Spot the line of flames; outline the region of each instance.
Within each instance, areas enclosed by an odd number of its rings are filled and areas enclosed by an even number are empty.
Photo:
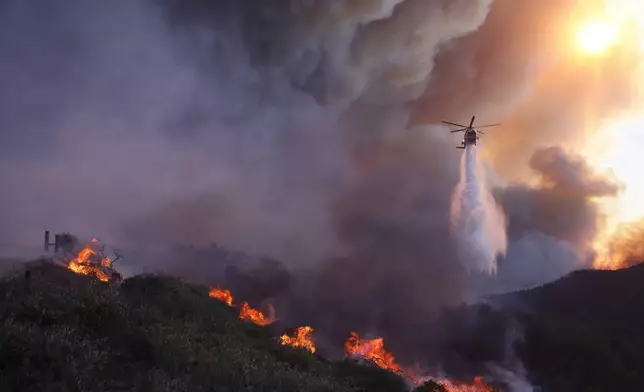
[[[355,332],[351,332],[344,345],[345,352],[348,357],[359,358],[372,362],[382,369],[388,370],[405,377],[415,385],[422,385],[423,381],[413,373],[410,369],[406,369],[396,363],[394,355],[385,349],[383,338],[363,339]],[[280,337],[281,345],[304,349],[312,353],[316,352],[313,335],[314,329],[310,326],[296,327],[292,336],[284,334]],[[446,392],[495,392],[493,388],[485,383],[482,377],[475,377],[472,383],[462,383],[440,378],[432,380],[444,387]],[[241,305],[239,317],[259,325],[267,325],[274,321],[274,316],[265,316],[261,311],[251,308],[245,300]],[[209,296],[225,303],[229,306],[233,306],[233,296],[229,290],[217,287],[210,289]]]
[[[273,323],[275,319],[273,306],[269,305],[269,315],[266,315],[259,310],[253,308],[245,301],[241,303],[239,317],[244,320],[250,321],[258,325],[264,326]],[[217,287],[215,288],[211,288],[209,292],[209,296],[227,304],[229,306],[233,307],[233,297],[230,290]]]
[[[355,332],[351,332],[344,345],[345,352],[348,357],[359,358],[372,362],[382,369],[391,371],[407,378],[415,385],[423,384],[411,371],[397,364],[394,355],[384,348],[384,338],[363,339]],[[96,264],[92,263],[91,259],[99,256],[91,245],[87,245],[78,252],[77,256],[70,260],[67,267],[78,274],[93,276],[104,282],[109,281],[109,276]],[[303,349],[313,353],[317,352],[313,335],[314,329],[310,326],[296,327],[292,336],[284,334],[279,338],[282,345]],[[494,390],[483,381],[482,377],[475,377],[473,384],[460,383],[445,379],[434,379],[448,392],[493,392]],[[273,307],[269,304],[269,316],[251,306],[244,300],[240,305],[239,318],[263,326],[271,324],[276,320]],[[230,290],[217,287],[210,289],[209,296],[233,307],[233,296]],[[109,257],[102,257],[99,264],[103,267],[111,268],[111,261]],[[99,241],[94,237],[91,242],[96,245]]]
[[[351,332],[345,343],[345,352],[349,357],[360,358],[367,360],[375,364],[380,368],[391,371],[409,379],[415,385],[422,385],[424,381],[419,377],[415,375],[413,371],[404,368],[395,361],[395,356],[384,348],[384,338],[367,339],[363,339],[355,332]],[[447,379],[437,378],[432,380],[441,385],[447,392],[494,392],[493,388],[485,383],[482,377],[476,376],[471,384],[452,381]]]

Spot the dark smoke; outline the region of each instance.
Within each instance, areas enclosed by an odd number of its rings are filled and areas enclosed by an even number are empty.
[[[462,0],[240,1],[160,0],[156,1],[2,0],[0,4],[0,180],[3,185],[0,237],[4,242],[40,242],[42,230],[68,231],[157,253],[178,242],[204,247],[214,241],[228,248],[282,260],[282,268],[272,262],[224,271],[234,260],[213,249],[212,265],[207,252],[190,265],[189,252],[147,258],[146,268],[171,270],[190,278],[225,279],[256,302],[275,297],[277,313],[286,322],[311,324],[337,348],[349,331],[383,335],[393,351],[412,361],[433,339],[420,332],[443,307],[476,298],[478,277],[467,274],[456,260],[458,240],[449,235],[450,196],[458,180],[459,154],[445,128],[431,125],[407,128],[409,123],[434,123],[446,117],[456,121],[480,113],[480,120],[505,121],[499,133],[484,135],[496,172],[513,175],[533,168],[544,180],[536,187],[521,183],[497,190],[497,196],[510,220],[510,243],[493,289],[510,289],[544,282],[586,263],[585,248],[594,234],[598,215],[589,199],[614,194],[615,188],[588,172],[584,165],[558,149],[534,150],[541,146],[577,139],[589,123],[597,123],[628,102],[633,88],[626,83],[632,61],[618,49],[618,60],[578,69],[554,37],[579,2]]]

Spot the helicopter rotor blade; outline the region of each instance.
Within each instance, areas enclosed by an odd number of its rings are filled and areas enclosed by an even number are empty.
[[[443,121],[441,122],[447,124],[460,127],[467,128],[467,126],[465,125],[455,123],[451,122]]]
[[[456,130],[450,131],[452,133],[458,132],[462,132],[468,129],[467,127],[464,128]]]
[[[488,125],[478,126],[475,128],[481,128],[494,127],[502,125],[500,124],[490,124]]]

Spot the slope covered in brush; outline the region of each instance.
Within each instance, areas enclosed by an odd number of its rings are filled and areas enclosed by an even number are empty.
[[[215,391],[408,391],[403,380],[392,373],[347,361],[331,362],[303,351],[281,346],[270,329],[241,321],[234,310],[220,302],[208,297],[208,288],[186,284],[174,278],[155,276],[140,276],[128,279],[119,286],[111,286],[48,263],[39,263],[31,266],[29,280],[22,273],[2,279],[0,286],[0,390],[5,391]]]

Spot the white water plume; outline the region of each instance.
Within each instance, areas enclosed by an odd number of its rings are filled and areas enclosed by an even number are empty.
[[[496,259],[498,255],[505,254],[507,246],[506,225],[505,216],[493,198],[487,187],[484,169],[476,150],[476,146],[467,145],[462,158],[460,180],[452,196],[451,214],[453,235],[457,236],[460,259],[468,269],[490,274],[496,273]]]

